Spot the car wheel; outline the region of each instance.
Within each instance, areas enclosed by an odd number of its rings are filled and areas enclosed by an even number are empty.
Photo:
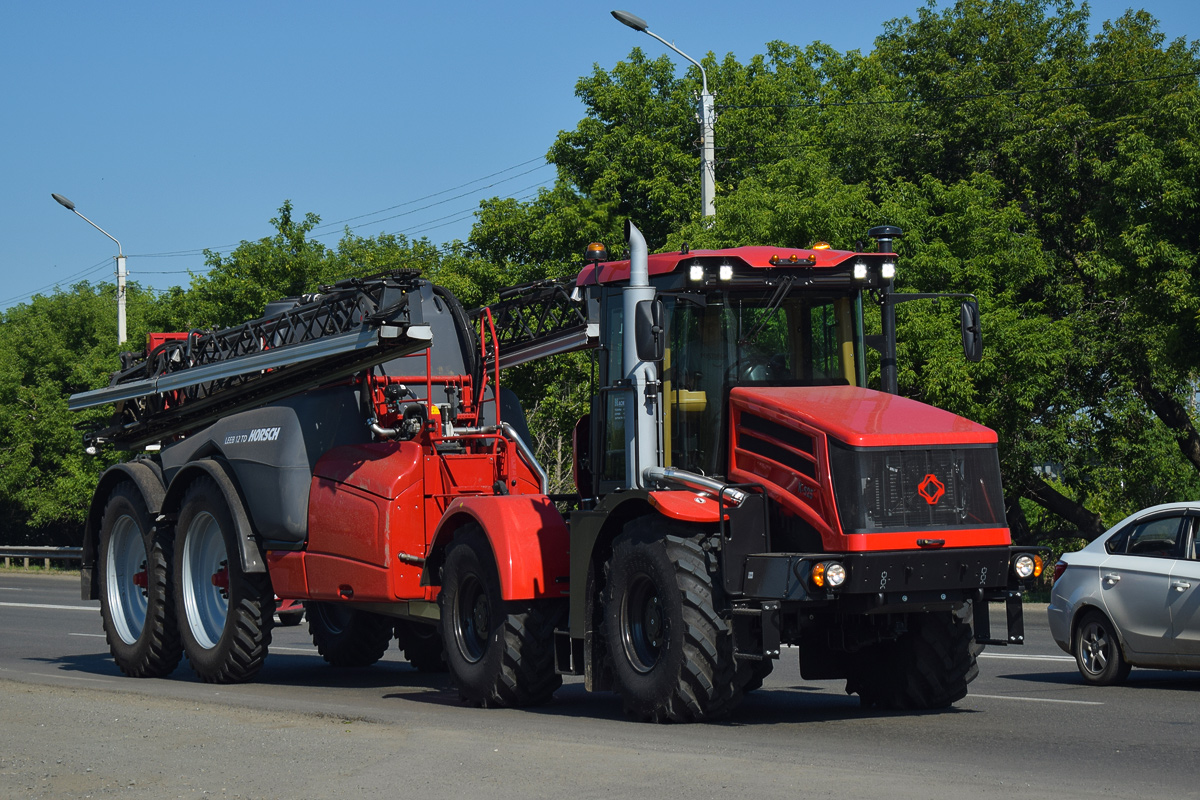
[[[1080,674],[1086,682],[1095,685],[1112,685],[1125,681],[1132,666],[1124,659],[1114,627],[1103,614],[1092,610],[1081,619],[1075,634],[1073,651]]]

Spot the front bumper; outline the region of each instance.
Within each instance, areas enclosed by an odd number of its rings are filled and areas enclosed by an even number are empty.
[[[878,616],[960,609],[971,602],[975,642],[994,645],[1024,644],[1022,585],[1009,567],[1019,548],[996,547],[841,554],[781,553],[753,554],[745,557],[740,596],[732,597],[732,619],[737,650],[749,658],[773,657],[786,615]],[[836,588],[816,587],[811,579],[814,565],[836,561],[845,567],[845,582]],[[1006,613],[1005,629],[1000,636],[993,637],[989,608],[992,602],[1004,602]]]

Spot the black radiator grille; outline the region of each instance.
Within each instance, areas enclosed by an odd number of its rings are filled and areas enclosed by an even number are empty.
[[[829,447],[835,496],[844,534],[919,530],[1004,527],[1003,499],[997,450],[994,446],[931,448],[851,448],[831,439]]]

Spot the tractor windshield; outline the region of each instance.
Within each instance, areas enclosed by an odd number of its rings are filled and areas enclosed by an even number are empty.
[[[666,449],[670,465],[709,475],[725,472],[718,462],[725,402],[730,387],[737,385],[860,384],[858,320],[854,301],[847,296],[816,296],[811,293],[765,290],[753,292],[724,291],[706,294],[695,293],[664,294],[670,336],[663,365]]]

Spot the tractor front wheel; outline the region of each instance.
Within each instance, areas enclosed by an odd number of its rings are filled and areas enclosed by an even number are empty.
[[[750,670],[737,670],[730,629],[719,614],[720,588],[714,583],[701,542],[705,535],[685,536],[673,526],[668,533],[648,519],[631,521],[616,541],[609,565],[604,600],[604,638],[617,693],[621,696],[626,714],[635,720],[661,722],[691,722],[717,718],[729,712],[741,699],[743,686],[750,680]]]

